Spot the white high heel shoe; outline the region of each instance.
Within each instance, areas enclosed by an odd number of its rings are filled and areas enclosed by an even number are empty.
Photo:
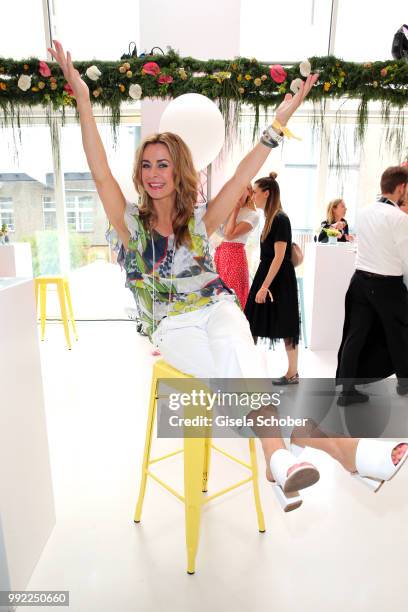
[[[408,457],[408,448],[398,463],[395,465],[392,459],[392,451],[400,444],[406,444],[406,441],[382,441],[365,439],[361,439],[357,445],[356,456],[356,464],[357,472],[350,474],[357,480],[374,492],[377,492],[385,482],[391,480],[404,464]]]
[[[313,485],[319,480],[320,475],[316,467],[309,463],[300,464],[296,462],[294,455],[286,449],[280,449],[274,452],[270,460],[270,468],[275,481],[274,492],[282,508],[286,512],[296,509],[301,505],[302,501],[299,490]],[[288,470],[294,467],[289,474],[288,476]]]

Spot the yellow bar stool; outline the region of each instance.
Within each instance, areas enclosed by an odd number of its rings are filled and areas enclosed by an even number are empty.
[[[233,456],[213,444],[210,433],[207,427],[207,436],[198,438],[184,437],[184,448],[157,458],[151,459],[152,440],[158,400],[162,397],[158,393],[159,379],[188,379],[195,380],[192,376],[187,375],[172,367],[163,360],[158,360],[153,367],[150,400],[139,494],[134,517],[136,523],[140,523],[147,481],[148,476],[152,478],[180,500],[185,505],[185,525],[187,556],[187,574],[195,574],[195,562],[199,539],[201,511],[203,505],[220,496],[234,489],[247,483],[252,482],[259,532],[265,532],[264,518],[260,499],[258,481],[258,471],[254,438],[249,440],[249,449],[250,461],[247,463]],[[209,496],[203,496],[207,491],[211,454],[211,448],[250,471],[250,476],[232,485]],[[150,465],[184,452],[184,496],[176,491],[151,471]],[[187,391],[184,385],[183,392]]]
[[[63,276],[41,276],[35,278],[35,299],[37,309],[38,307],[38,295],[40,300],[41,337],[43,342],[45,334],[46,312],[46,303],[47,289],[48,285],[56,285],[58,294],[62,320],[66,339],[69,351],[71,348],[71,344],[69,330],[68,317],[71,323],[75,339],[78,340],[73,312],[70,292],[68,279]]]

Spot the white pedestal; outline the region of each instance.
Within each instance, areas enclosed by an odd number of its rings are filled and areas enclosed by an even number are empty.
[[[0,483],[0,590],[24,590],[37,563],[55,523],[55,513],[44,405],[41,369],[34,300],[33,280],[11,278],[0,280]]]
[[[33,274],[32,264],[31,247],[29,243],[22,242],[20,243],[13,243],[4,245],[0,245],[0,277],[21,277],[32,278]]]
[[[336,245],[308,243],[305,250],[304,284],[306,319],[309,342],[311,350],[338,350],[341,341],[344,319],[344,306],[345,296],[351,278],[355,270],[355,260],[356,256],[355,247],[349,243],[340,243]]]

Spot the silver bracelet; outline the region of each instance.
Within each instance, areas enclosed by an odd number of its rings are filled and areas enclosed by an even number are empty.
[[[271,148],[276,148],[283,139],[283,135],[277,132],[272,126],[268,126],[262,133],[261,138],[261,142],[265,145]]]

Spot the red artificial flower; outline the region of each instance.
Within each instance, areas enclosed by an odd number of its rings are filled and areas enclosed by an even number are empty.
[[[287,77],[287,73],[281,65],[274,65],[270,66],[270,75],[273,80],[277,83],[281,83],[285,81]]]
[[[40,75],[44,77],[48,77],[51,76],[51,72],[46,62],[42,61],[40,61],[39,64],[39,71]]]
[[[381,69],[380,73],[382,77],[388,76],[387,75],[387,68],[382,68],[384,69]]]
[[[173,82],[173,78],[171,75],[167,75],[163,74],[159,76],[157,80],[159,84],[169,84]]]
[[[149,75],[156,76],[161,72],[160,68],[158,64],[154,62],[147,62],[147,63],[143,65],[142,72]]]
[[[72,88],[70,84],[68,83],[67,82],[64,86],[64,90],[71,96],[74,96],[74,93]]]

